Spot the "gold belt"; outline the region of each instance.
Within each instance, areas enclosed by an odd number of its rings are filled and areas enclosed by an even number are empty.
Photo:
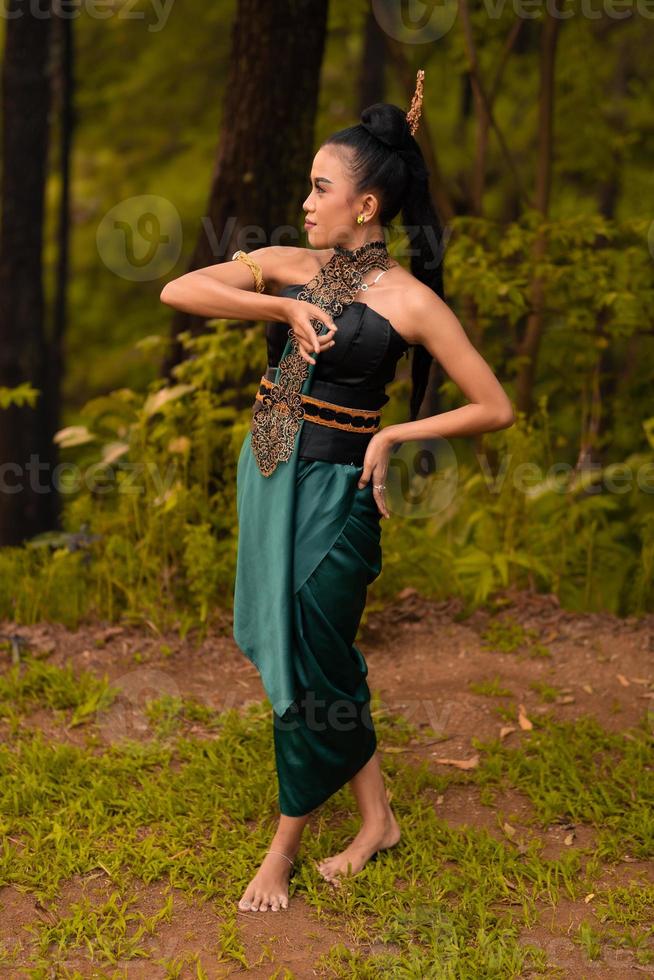
[[[355,409],[321,400],[305,394],[300,393],[301,402],[304,409],[304,418],[309,421],[330,427],[348,431],[367,433],[374,433],[379,429],[381,422],[381,416],[379,410],[373,410]],[[267,390],[274,388],[274,383],[263,375],[261,379],[261,387]],[[260,389],[256,395],[256,400],[264,402],[264,393]],[[279,403],[278,410],[286,413],[289,409],[283,403]]]

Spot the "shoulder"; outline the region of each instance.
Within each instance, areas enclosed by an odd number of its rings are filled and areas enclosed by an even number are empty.
[[[249,258],[258,263],[261,268],[267,293],[277,293],[286,286],[303,283],[314,274],[318,254],[317,250],[296,246],[271,245],[262,247],[248,252]]]
[[[458,318],[449,306],[437,293],[406,270],[402,269],[404,280],[404,320],[407,325],[407,338],[411,344],[424,344],[444,329],[461,328]]]
[[[376,294],[382,302],[383,308],[378,311],[386,315],[410,346],[424,344],[425,340],[426,324],[431,323],[448,314],[454,316],[447,305],[433,290],[418,279],[404,266],[397,264],[390,269],[380,282],[384,284],[384,288],[378,290],[375,285]]]

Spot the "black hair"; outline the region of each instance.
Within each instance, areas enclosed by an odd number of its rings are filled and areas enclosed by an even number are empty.
[[[413,275],[443,298],[442,251],[442,227],[431,197],[428,171],[419,145],[412,135],[405,111],[393,104],[378,102],[364,109],[360,117],[360,123],[333,133],[321,145],[349,146],[354,152],[346,164],[352,174],[356,193],[374,189],[378,192],[380,203],[380,224],[387,229],[393,219],[401,210],[403,223],[408,233],[411,253],[410,266]],[[413,346],[411,373],[410,420],[416,419],[426,391],[432,356],[423,345],[417,344]]]

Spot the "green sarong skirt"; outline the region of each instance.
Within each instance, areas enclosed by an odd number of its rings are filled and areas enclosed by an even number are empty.
[[[243,652],[257,667],[273,710],[273,733],[281,814],[298,817],[310,813],[353,777],[374,755],[377,740],[371,716],[366,662],[355,641],[369,585],[381,573],[381,517],[373,496],[371,481],[363,488],[356,487],[363,466],[297,458],[297,443],[289,461],[279,463],[271,476],[263,477],[251,451],[250,431],[241,446],[237,470],[238,553],[234,595],[234,638]],[[311,365],[302,392],[308,391],[315,366]]]

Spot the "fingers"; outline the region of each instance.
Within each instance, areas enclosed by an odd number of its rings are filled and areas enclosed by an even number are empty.
[[[385,493],[385,488],[380,489],[373,485],[373,494],[379,510],[382,516],[386,518],[391,518],[386,504]]]
[[[316,362],[315,357],[311,357],[311,353],[320,353],[320,350],[333,346],[334,342],[332,341],[326,345],[317,352],[311,348],[308,348],[305,352],[305,350],[301,343],[299,346],[299,351],[302,358],[306,361],[311,364],[315,364]]]
[[[305,327],[308,337],[304,333],[300,334],[296,333],[301,356],[309,363],[315,364],[316,362],[312,356],[332,347],[335,345],[334,334],[338,328],[333,324],[324,334],[316,334],[312,326]]]
[[[384,518],[390,518],[390,513],[386,504],[385,491],[385,474],[381,474],[379,470],[375,471],[373,464],[365,464],[357,485],[360,490],[372,481],[373,495],[379,511]]]
[[[361,489],[367,484],[370,478],[372,470],[372,465],[364,463],[363,470],[359,478],[358,484],[358,488]]]

